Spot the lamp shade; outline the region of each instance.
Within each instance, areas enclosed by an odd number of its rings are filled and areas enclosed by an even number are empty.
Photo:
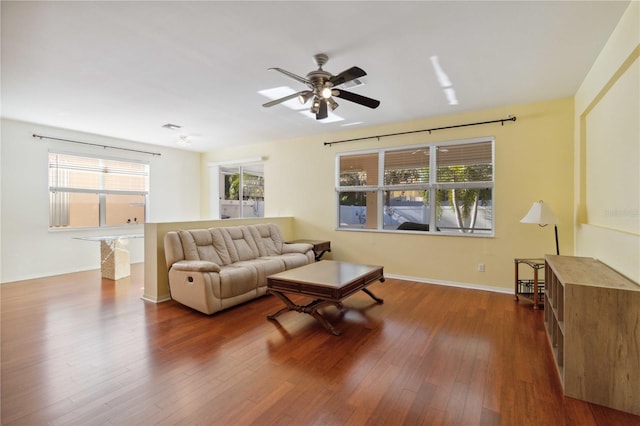
[[[534,202],[531,208],[528,212],[520,221],[522,223],[528,223],[541,225],[554,224],[558,224],[558,219],[548,205],[544,204],[542,200],[538,202]]]

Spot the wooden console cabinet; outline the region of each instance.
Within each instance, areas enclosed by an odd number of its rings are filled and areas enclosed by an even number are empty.
[[[546,278],[544,318],[547,333],[565,395],[634,414],[640,415],[640,286],[595,259],[582,257],[546,255],[545,260],[545,274]]]

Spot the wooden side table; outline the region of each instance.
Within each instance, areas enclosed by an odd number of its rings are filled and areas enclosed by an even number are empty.
[[[313,249],[315,256],[315,261],[319,261],[323,255],[327,252],[331,252],[330,241],[322,240],[298,239],[299,240],[288,241],[285,243],[305,243],[313,245]]]
[[[536,259],[514,258],[515,270],[515,300],[519,302],[519,295],[533,303],[533,309],[537,309],[540,307],[544,307],[544,279],[540,280],[539,277],[539,269],[544,269],[545,265],[544,259],[534,258]],[[521,279],[519,276],[519,264],[524,264],[533,269],[533,279]]]

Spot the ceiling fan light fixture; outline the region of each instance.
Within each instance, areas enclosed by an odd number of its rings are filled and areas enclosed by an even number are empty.
[[[320,106],[320,99],[317,97],[315,97],[311,109],[310,108],[311,113],[315,114],[318,113]]]
[[[330,98],[327,99],[327,102],[332,111],[336,109],[339,105],[334,99],[330,97]]]
[[[332,89],[329,87],[324,87],[321,92],[321,96],[326,99],[329,99],[332,95]]]
[[[306,91],[302,93],[298,96],[298,98],[299,102],[304,105],[305,104],[308,102],[311,97],[313,97],[313,92],[311,91]]]

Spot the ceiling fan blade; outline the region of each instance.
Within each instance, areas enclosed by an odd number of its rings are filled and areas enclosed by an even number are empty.
[[[297,97],[306,92],[307,91],[302,91],[274,100],[266,103],[261,106],[266,107],[270,107],[281,103]]]
[[[342,90],[338,90],[339,94],[334,94],[334,96],[356,103],[373,109],[377,108],[380,104],[380,101],[360,95],[355,93]]]
[[[358,78],[363,77],[367,75],[365,71],[358,67],[353,67],[348,69],[330,78],[329,80],[334,87],[345,83]]]
[[[285,70],[280,68],[270,68],[267,70],[274,70],[279,72],[291,78],[300,82],[308,85],[312,85],[310,81],[305,78]]]
[[[324,119],[328,117],[328,113],[327,104],[326,100],[322,99],[320,102],[319,109],[317,113],[316,114],[316,120],[320,120]]]

